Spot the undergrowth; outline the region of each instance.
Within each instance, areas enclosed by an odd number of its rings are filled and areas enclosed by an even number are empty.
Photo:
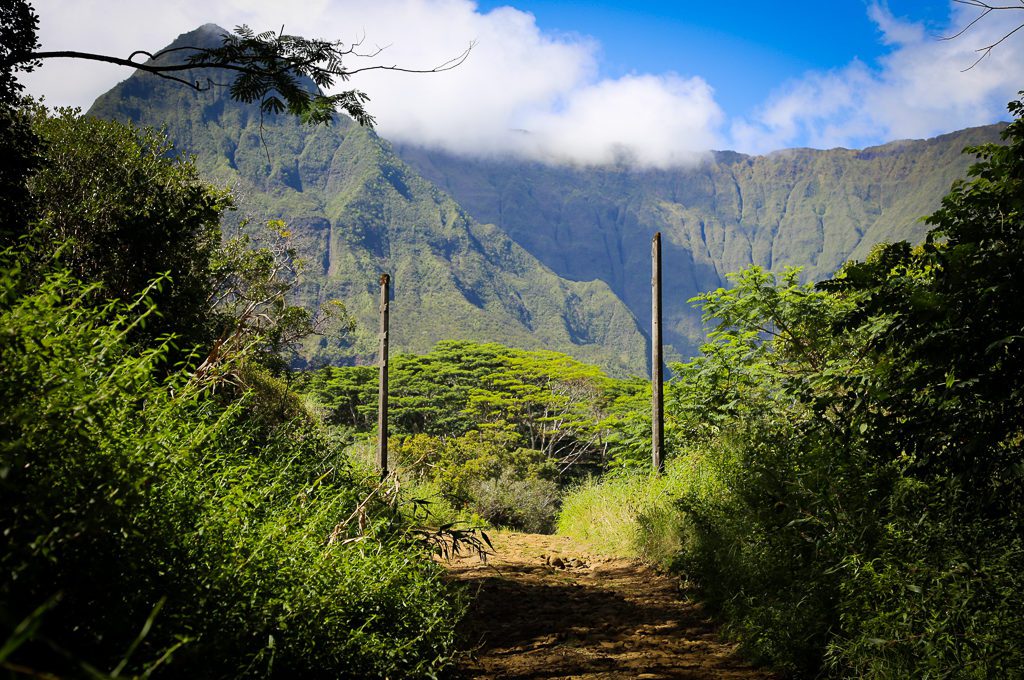
[[[34,282],[25,281],[15,254],[6,252],[0,278],[0,524],[6,546],[0,557],[0,663],[10,672],[98,677],[161,674],[170,677],[434,677],[449,667],[455,644],[453,629],[461,606],[440,580],[440,568],[426,558],[427,549],[374,476],[363,475],[325,431],[292,400],[284,417],[273,415],[281,396],[272,381],[233,397],[165,363],[170,339],[141,350],[125,342],[131,330],[157,313],[143,296],[130,303],[91,304],[92,288],[57,270]]]

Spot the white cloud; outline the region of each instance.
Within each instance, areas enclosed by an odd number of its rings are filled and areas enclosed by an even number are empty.
[[[882,42],[892,48],[873,69],[858,61],[832,72],[812,72],[781,87],[751,119],[735,119],[730,127],[733,145],[750,152],[763,152],[797,144],[823,148],[839,146],[857,147],[885,140],[931,136],[969,126],[987,124],[1006,116],[1005,105],[1024,84],[1024,40],[1007,40],[973,68],[968,69],[978,58],[977,48],[992,44],[1024,20],[1024,12],[995,11],[955,40],[941,40],[919,24],[898,19],[883,5],[873,4],[868,14],[882,32]],[[954,3],[946,35],[955,34],[977,16],[977,11]]]
[[[639,161],[654,166],[665,166],[692,163],[719,141],[715,133],[722,116],[708,84],[699,78],[684,79],[677,76],[633,75],[614,80],[606,80],[574,89],[558,109],[538,111],[528,117],[525,124],[535,156],[593,164]]]
[[[374,60],[349,60],[350,68],[375,63],[429,69],[460,53],[471,41],[476,43],[467,61],[452,71],[426,75],[377,71],[358,74],[350,84],[368,93],[380,133],[389,138],[467,153],[516,153],[535,158],[597,163],[627,156],[642,164],[661,165],[691,161],[695,151],[714,146],[721,114],[706,83],[698,78],[640,75],[605,81],[598,78],[599,43],[580,35],[553,35],[540,31],[531,14],[506,6],[484,13],[471,0],[322,0],[285,5],[277,0],[138,2],[111,0],[39,0],[36,5],[41,17],[43,49],[74,49],[124,54],[141,46],[163,46],[179,34],[209,21],[228,27],[245,22],[259,29],[284,25],[290,33],[355,41],[364,35],[363,52],[386,47]],[[129,74],[122,68],[63,60],[46,66],[28,80],[32,92],[45,95],[50,105],[86,105],[98,94]]]
[[[720,147],[759,153],[789,146],[861,146],[897,138],[928,136],[1005,117],[1005,104],[1024,83],[1024,34],[1003,44],[973,70],[960,72],[977,58],[974,49],[998,39],[1024,12],[995,12],[957,40],[942,42],[921,25],[894,17],[884,5],[874,4],[868,10],[890,52],[874,64],[856,60],[832,72],[811,72],[782,86],[752,115],[727,119],[716,103],[712,87],[700,77],[671,74],[633,74],[610,80],[599,75],[600,44],[587,36],[545,33],[530,14],[507,6],[483,13],[472,0],[308,0],[286,3],[276,0],[36,0],[44,49],[72,49],[125,55],[140,47],[157,48],[203,23],[214,22],[228,28],[245,22],[257,29],[284,27],[290,33],[354,41],[365,35],[364,50],[386,47],[374,62],[429,69],[477,42],[467,62],[446,73],[419,75],[377,71],[358,74],[350,84],[368,93],[380,133],[389,138],[473,154],[515,153],[540,160],[593,164],[629,160],[645,165],[662,166],[692,162],[703,150]],[[50,105],[89,105],[93,98],[130,74],[127,69],[75,60],[50,61],[27,81],[31,92],[45,95]],[[951,2],[948,33],[954,33],[976,15],[971,9]],[[348,65],[356,68],[367,63],[353,58]]]

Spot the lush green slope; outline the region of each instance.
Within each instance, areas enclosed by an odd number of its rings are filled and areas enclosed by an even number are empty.
[[[138,72],[95,101],[90,114],[165,128],[180,148],[194,154],[202,174],[216,182],[234,187],[243,215],[258,223],[269,218],[285,218],[308,268],[297,296],[310,305],[333,297],[343,300],[360,323],[349,347],[330,346],[325,340],[304,348],[304,359],[315,362],[371,361],[375,349],[377,282],[381,271],[392,273],[395,298],[392,310],[392,343],[398,351],[425,352],[441,339],[497,340],[520,347],[554,349],[599,364],[615,374],[642,373],[646,366],[645,342],[631,313],[603,281],[568,281],[559,277],[496,227],[475,222],[449,197],[394,156],[389,144],[370,131],[343,119],[330,127],[309,128],[285,117],[261,116],[257,107],[236,105],[221,88],[201,93]],[[175,46],[215,39],[219,28],[207,26],[177,39]],[[203,81],[203,73],[192,73],[193,78]]]
[[[958,132],[929,140],[897,142],[860,151],[794,149],[757,157],[728,152],[715,153],[699,166],[672,170],[638,170],[625,167],[561,167],[507,159],[473,159],[412,147],[398,147],[399,156],[448,192],[475,218],[495,224],[560,275],[575,280],[604,279],[647,329],[649,317],[649,241],[655,231],[664,232],[666,340],[684,355],[693,352],[703,336],[698,314],[686,299],[723,284],[725,274],[752,264],[776,270],[792,264],[805,267],[807,277],[817,280],[832,274],[848,257],[864,257],[871,245],[883,240],[918,240],[926,233],[918,218],[933,211],[954,179],[962,176],[971,158],[960,153],[964,146],[998,139],[999,125]]]
[[[940,197],[972,160],[960,152],[965,145],[995,140],[1000,126],[971,129],[929,140],[897,142],[860,151],[796,149],[755,157],[729,152],[714,153],[698,166],[671,170],[553,166],[507,159],[473,159],[411,147],[393,148],[374,134],[343,119],[330,128],[306,128],[231,102],[222,89],[200,93],[138,73],[97,100],[92,114],[166,127],[179,146],[197,155],[198,165],[210,179],[235,187],[246,213],[257,220],[285,217],[310,265],[300,296],[308,304],[335,296],[345,300],[361,323],[351,347],[308,346],[303,355],[313,361],[369,360],[373,353],[376,275],[385,268],[394,275],[396,286],[394,341],[402,351],[424,352],[440,339],[499,340],[522,348],[552,348],[601,365],[614,374],[643,372],[646,362],[642,329],[649,327],[649,241],[655,230],[665,233],[666,341],[683,357],[695,352],[705,332],[688,298],[723,284],[726,273],[754,264],[778,271],[787,265],[804,266],[808,279],[824,279],[849,257],[863,257],[877,241],[922,238],[920,217],[936,209]],[[214,40],[220,29],[208,26],[181,37],[175,44]]]

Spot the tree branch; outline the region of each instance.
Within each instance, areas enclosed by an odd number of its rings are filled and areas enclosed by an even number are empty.
[[[962,29],[952,36],[940,37],[944,41],[956,39],[962,36],[993,11],[1014,10],[1024,10],[1024,0],[1019,0],[1018,4],[1004,5],[994,5],[982,0],[953,0],[957,3],[982,10],[981,14],[975,18]],[[1007,32],[998,40],[991,44],[975,50],[981,54],[971,65],[961,71],[965,72],[971,70],[989,55],[995,48],[1024,27],[1024,21],[1015,28]]]
[[[456,68],[466,61],[471,52],[476,47],[476,41],[471,41],[468,47],[461,53],[455,57],[431,69],[412,69],[401,67],[394,65],[389,66],[377,65],[358,68],[345,72],[345,76],[339,76],[346,79],[352,75],[366,71],[377,70],[383,70],[407,73],[421,74],[436,73],[447,71]]]
[[[374,121],[364,106],[369,97],[356,89],[328,95],[323,92],[331,88],[336,80],[347,81],[354,75],[365,71],[382,70],[420,74],[437,73],[453,69],[464,63],[475,45],[474,41],[459,55],[432,68],[417,69],[391,65],[372,65],[349,70],[342,65],[345,56],[374,57],[382,52],[384,47],[365,55],[357,51],[363,40],[351,44],[304,38],[271,31],[257,34],[245,25],[234,28],[234,34],[223,33],[219,47],[176,46],[153,53],[143,50],[135,50],[126,58],[74,50],[21,52],[10,53],[0,66],[8,69],[21,64],[34,64],[46,59],[72,58],[129,67],[181,84],[196,91],[205,91],[214,86],[224,86],[210,79],[189,79],[179,74],[194,70],[219,70],[237,75],[229,86],[231,98],[244,103],[259,103],[261,112],[288,113],[298,116],[306,123],[331,123],[336,112],[343,111],[362,125],[372,126]],[[169,54],[190,52],[176,60],[163,61]],[[314,87],[310,89],[303,78],[311,80]],[[136,57],[146,57],[149,61],[139,62]]]
[[[215,68],[243,72],[251,72],[253,68],[230,63],[208,62],[186,63],[160,65],[134,61],[130,57],[141,54],[154,59],[153,54],[140,50],[135,50],[128,59],[99,54],[66,50],[65,51],[33,52],[17,62],[57,58],[71,58],[104,62],[138,69],[158,75],[170,72],[177,72],[203,68]]]

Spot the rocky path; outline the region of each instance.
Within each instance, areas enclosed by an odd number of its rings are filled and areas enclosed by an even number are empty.
[[[718,640],[715,628],[698,605],[681,594],[677,582],[635,561],[591,555],[567,537],[496,532],[491,537],[496,551],[484,564],[477,556],[457,558],[448,565],[452,578],[465,584],[475,598],[463,630],[474,650],[461,667],[465,676],[475,678],[640,678],[657,679],[679,678],[766,679],[774,676],[752,668],[736,657],[735,648]]]

